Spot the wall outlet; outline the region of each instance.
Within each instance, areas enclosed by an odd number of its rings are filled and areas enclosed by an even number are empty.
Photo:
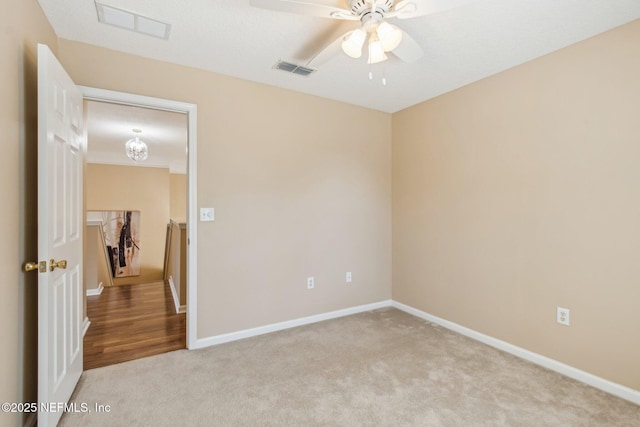
[[[315,282],[314,277],[308,277],[307,280],[307,289],[312,289],[314,288]]]
[[[557,323],[568,326],[570,326],[570,310],[566,308],[558,307],[557,308]]]
[[[352,281],[352,273],[350,272],[346,272],[346,276],[345,277],[346,283],[351,283]]]

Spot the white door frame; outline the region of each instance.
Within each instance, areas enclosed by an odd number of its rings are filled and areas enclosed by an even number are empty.
[[[85,100],[90,100],[157,109],[186,114],[188,119],[188,163],[187,168],[188,172],[187,233],[187,297],[186,344],[188,349],[196,348],[197,338],[197,203],[197,161],[196,157],[197,139],[197,108],[196,104],[182,102],[89,87],[79,86]]]

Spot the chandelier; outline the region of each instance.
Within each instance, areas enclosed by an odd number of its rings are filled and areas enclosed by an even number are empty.
[[[148,156],[148,148],[146,143],[139,138],[139,135],[142,131],[139,129],[131,129],[135,133],[135,137],[127,141],[125,147],[126,152],[127,156],[135,162],[140,162],[146,160]]]

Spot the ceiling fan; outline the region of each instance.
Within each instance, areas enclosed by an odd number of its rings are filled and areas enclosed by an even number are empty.
[[[414,39],[401,29],[387,22],[388,18],[408,19],[422,16],[450,9],[460,4],[469,2],[471,0],[344,0],[340,1],[320,0],[250,0],[250,4],[255,7],[312,16],[341,20],[360,21],[359,27],[349,31],[339,37],[319,52],[308,62],[306,66],[317,66],[339,53],[340,49],[352,58],[360,58],[365,50],[367,54],[367,63],[372,64],[386,60],[389,52],[404,62],[415,62],[423,56],[423,50]],[[345,7],[337,7],[336,3],[343,3]]]

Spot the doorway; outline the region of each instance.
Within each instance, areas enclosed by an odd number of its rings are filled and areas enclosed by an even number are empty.
[[[160,114],[164,113],[184,116],[185,120],[186,134],[186,146],[182,152],[185,158],[184,171],[186,175],[186,192],[184,217],[179,219],[186,224],[185,231],[186,258],[185,263],[186,300],[181,304],[188,314],[182,314],[182,320],[172,321],[175,329],[179,324],[184,329],[186,324],[186,347],[190,348],[195,341],[196,311],[195,301],[196,267],[196,247],[195,243],[196,225],[196,164],[195,160],[196,146],[196,106],[193,104],[85,87],[80,86],[85,101],[100,104],[118,105],[124,108],[140,108],[152,110]],[[141,298],[152,300],[161,305],[163,300],[174,300],[176,291],[168,293],[163,274],[164,253],[159,260],[160,268],[153,268],[146,269],[151,276],[126,279],[119,278],[113,280],[120,280],[118,292],[113,292],[111,298],[115,300],[126,301],[136,294]],[[128,209],[124,206],[116,206],[117,209]],[[161,250],[165,248],[164,240],[160,246]],[[130,285],[128,281],[139,284]],[[155,149],[162,150],[159,145]],[[121,148],[124,150],[124,140]],[[152,246],[157,250],[157,244]],[[167,307],[168,313],[171,307]],[[150,150],[154,149],[151,145]]]

